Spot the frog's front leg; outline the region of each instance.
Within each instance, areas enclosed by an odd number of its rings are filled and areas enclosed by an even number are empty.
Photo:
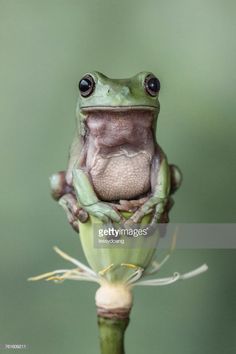
[[[140,222],[143,217],[148,214],[152,212],[153,214],[151,224],[160,223],[165,223],[169,221],[168,214],[174,203],[174,202],[171,196],[180,186],[182,181],[182,175],[178,167],[174,165],[169,165],[165,155],[161,150],[154,158],[152,165],[151,172],[151,177],[152,193],[150,197],[133,215],[126,223],[127,226],[131,224]]]
[[[101,220],[102,222],[107,223],[110,221],[119,222],[121,219],[121,215],[112,206],[105,202],[100,201],[97,197],[92,185],[86,172],[79,168],[75,168],[72,172],[73,178],[73,184],[79,205],[89,214],[94,216]]]
[[[66,182],[66,171],[60,171],[60,172],[53,174],[50,178],[51,194],[54,199],[60,204],[66,213],[69,222],[75,231],[79,232],[78,225],[78,220],[85,222],[88,218],[87,212],[78,206],[78,203],[74,193],[74,188]]]

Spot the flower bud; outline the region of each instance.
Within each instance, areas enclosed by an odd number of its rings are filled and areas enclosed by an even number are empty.
[[[86,223],[79,223],[80,237],[83,250],[90,267],[96,272],[102,274],[109,282],[119,282],[126,281],[132,273],[133,275],[135,270],[140,270],[143,272],[150,264],[153,260],[154,254],[155,256],[156,247],[159,237],[158,230],[150,236],[140,236],[134,239],[127,240],[127,236],[120,236],[120,239],[129,242],[127,247],[118,245],[108,245],[104,246],[95,243],[99,240],[98,230],[107,226],[95,217],[90,215],[90,216]],[[146,215],[142,220],[140,225],[135,225],[140,228],[141,228],[147,225],[147,230],[152,215]],[[151,237],[155,240],[154,244],[147,245],[148,240],[147,237]],[[127,218],[131,216],[131,213],[124,212],[121,214]],[[121,224],[119,225],[114,223],[111,227],[121,228]]]

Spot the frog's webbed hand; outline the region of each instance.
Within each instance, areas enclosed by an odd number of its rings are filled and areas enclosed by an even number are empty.
[[[73,178],[73,184],[75,191],[79,204],[87,213],[96,217],[105,223],[111,221],[120,222],[121,218],[120,214],[107,203],[100,201],[97,197],[87,175],[83,170],[75,168],[72,172]]]
[[[161,221],[162,217],[162,216],[166,210],[166,206],[168,201],[168,198],[167,198],[150,197],[148,201],[141,207],[125,222],[125,226],[131,226],[132,224],[136,224],[140,222],[144,216],[148,214],[153,213],[151,224],[154,224]]]
[[[88,213],[78,206],[78,203],[75,196],[73,187],[69,185],[66,181],[66,172],[62,171],[52,175],[50,178],[51,193],[53,198],[60,204],[66,213],[69,222],[75,231],[79,232],[78,224],[78,220],[85,222],[88,217]]]

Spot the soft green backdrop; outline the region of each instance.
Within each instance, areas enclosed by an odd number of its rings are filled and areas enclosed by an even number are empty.
[[[50,198],[48,180],[50,174],[65,167],[69,145],[73,136],[77,83],[83,73],[92,69],[99,70],[112,77],[128,77],[142,70],[152,70],[161,80],[161,113],[159,119],[159,140],[170,160],[178,164],[184,173],[184,184],[176,196],[176,204],[171,216],[173,222],[235,222],[236,167],[235,162],[235,129],[236,47],[235,0],[144,0],[93,0],[0,0],[0,131],[1,177],[0,192],[1,210],[0,269],[0,343],[24,343],[29,345],[28,352],[35,354],[92,354],[98,353],[98,345],[94,299],[95,285],[69,282],[59,285],[44,282],[26,283],[27,276],[66,266],[65,262],[53,253],[52,248],[55,244],[76,257],[83,258],[78,237],[69,227],[63,212]],[[132,321],[127,333],[127,354],[159,353],[164,354],[231,354],[235,353],[236,314],[235,251],[224,250],[214,251],[177,251],[161,274],[171,274],[174,270],[187,271],[207,261],[210,268],[207,274],[195,279],[168,287],[136,289]]]

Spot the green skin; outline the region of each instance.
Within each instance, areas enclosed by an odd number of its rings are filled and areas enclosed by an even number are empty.
[[[175,165],[169,165],[166,156],[156,141],[156,126],[160,106],[157,94],[152,96],[145,89],[145,80],[150,73],[142,72],[129,79],[111,79],[98,72],[88,73],[93,77],[95,86],[91,94],[87,97],[79,96],[76,112],[77,120],[77,132],[71,147],[69,162],[67,170],[53,175],[51,179],[52,196],[62,205],[73,228],[78,232],[78,219],[84,223],[90,214],[105,222],[119,222],[123,220],[122,210],[131,211],[132,215],[126,222],[126,224],[138,223],[143,217],[151,212],[153,213],[152,223],[168,221],[168,212],[172,204],[170,196],[179,186],[181,181],[181,173]],[[114,161],[117,168],[116,174],[120,181],[119,186],[112,176],[109,180],[109,173],[113,171],[108,165]],[[136,168],[139,164],[141,168],[139,178],[134,179]],[[128,171],[126,176],[122,179],[124,165]],[[151,158],[147,169],[147,162],[146,155]],[[100,171],[96,170],[98,162],[101,166]],[[120,204],[120,200],[126,199],[126,203]],[[126,193],[121,191],[126,188]],[[122,209],[121,204],[126,206]]]
[[[122,319],[112,318],[111,319],[98,316],[98,323],[99,327],[100,341],[101,353],[104,354],[123,354],[125,353],[124,346],[124,334],[129,322],[129,318]]]

